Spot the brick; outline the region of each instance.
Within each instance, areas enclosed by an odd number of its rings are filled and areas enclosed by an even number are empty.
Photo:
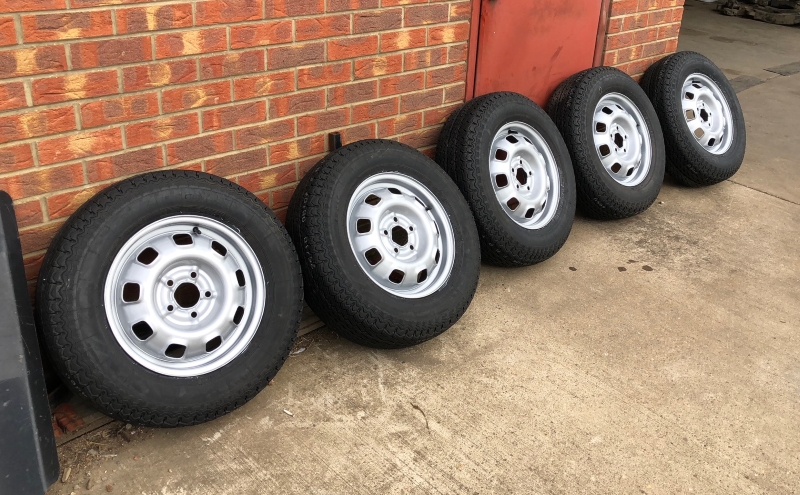
[[[424,124],[426,127],[439,125],[444,123],[447,118],[455,111],[462,106],[459,104],[430,109],[424,112]]]
[[[423,130],[400,136],[399,141],[404,144],[418,149],[430,146],[436,145],[441,131],[441,126],[436,127],[423,129]]]
[[[117,93],[118,89],[117,72],[113,70],[103,72],[81,73],[34,80],[32,86],[33,104],[42,104],[111,95]]]
[[[76,129],[75,114],[72,107],[61,107],[3,117],[0,121],[0,143],[32,138],[64,132]]]
[[[325,102],[325,90],[317,90],[297,93],[270,99],[269,118],[283,117],[307,112],[324,108]]]
[[[382,5],[387,6],[408,5],[429,3],[431,0],[382,0]],[[438,1],[434,0],[432,1]]]
[[[19,144],[11,146],[0,147],[0,173],[4,173],[31,168],[34,164],[32,152],[32,144]]]
[[[268,66],[269,70],[280,69],[325,62],[325,47],[323,43],[308,43],[306,44],[294,44],[290,46],[271,48],[267,50]]]
[[[169,165],[203,158],[211,155],[224,153],[233,150],[233,136],[231,132],[227,131],[172,143],[167,145],[167,161]]]
[[[43,214],[41,206],[41,202],[37,199],[20,203],[14,205],[14,210],[17,221],[18,227],[22,228],[43,222]]]
[[[200,59],[200,71],[201,79],[210,79],[265,71],[265,51],[261,49],[205,57]]]
[[[629,32],[624,32],[619,34],[608,36],[606,42],[605,50],[612,50],[626,47],[631,46],[634,42],[634,34]]]
[[[4,190],[15,200],[46,193],[56,190],[79,186],[83,184],[83,166],[79,163],[42,169],[37,169],[12,176],[0,178],[0,190]]]
[[[195,60],[182,60],[180,61],[165,62],[133,67],[128,67],[123,69],[123,86],[125,91],[136,91],[149,88],[159,87],[167,85],[187,83],[197,80],[197,69]]]
[[[458,65],[428,70],[427,74],[426,87],[428,88],[445,85],[466,80],[466,67],[463,63]]]
[[[359,37],[329,40],[327,44],[328,60],[332,61],[359,57],[378,53],[378,35]]]
[[[644,45],[642,47],[641,58],[648,58],[653,56],[660,55],[666,53],[667,44],[666,41],[661,41],[657,42]]]
[[[295,140],[284,143],[270,145],[269,150],[269,154],[270,164],[277,164],[322,153],[325,151],[325,139],[323,135],[314,136]]]
[[[310,158],[305,158],[297,162],[298,175],[301,178],[318,163],[320,159],[316,157]],[[343,139],[343,144],[347,144],[349,143]],[[332,149],[328,151],[333,151]],[[344,130],[341,131],[344,132]]]
[[[160,59],[181,56],[222,51],[227,48],[227,41],[226,28],[211,28],[209,29],[179,32],[175,33],[160,34],[155,37],[156,51],[156,58]]]
[[[618,59],[618,51],[613,51],[609,52],[605,52],[603,56],[603,61],[602,65],[607,66],[612,66],[616,64]]]
[[[677,23],[659,27],[657,38],[661,40],[669,38],[676,38],[679,36],[681,25],[680,23]]]
[[[377,98],[378,94],[378,81],[365,81],[342,85],[338,85],[332,88],[328,89],[328,106],[337,106]]]
[[[42,140],[37,143],[39,162],[44,165],[78,159],[93,155],[97,155],[122,150],[122,137],[120,128],[111,128],[103,130],[88,132]]]
[[[376,124],[372,122],[368,123],[346,128],[340,130],[343,143],[352,143],[361,140],[376,138]]]
[[[422,127],[423,116],[421,112],[401,115],[378,122],[378,137],[384,138],[416,130]]]
[[[380,93],[381,96],[387,96],[419,90],[425,88],[425,76],[424,72],[418,72],[414,73],[406,73],[396,76],[382,78],[379,83]]]
[[[164,112],[174,112],[187,109],[230,102],[230,82],[226,80],[187,87],[172,89],[165,89],[162,93],[162,106]]]
[[[77,8],[92,7],[108,5],[114,5],[127,4],[142,3],[150,0],[70,0],[70,7],[74,9]]]
[[[236,131],[236,143],[238,149],[242,149],[261,145],[291,138],[295,136],[295,126],[294,119],[286,119],[284,120],[271,122],[257,126],[241,129]]]
[[[352,62],[344,62],[346,63],[330,64],[306,68],[298,69],[297,74],[298,89],[303,89],[313,87],[328,85],[350,81],[352,76]]]
[[[352,123],[357,123],[384,118],[388,116],[397,114],[399,107],[399,98],[396,97],[359,104],[353,106],[352,119]]]
[[[462,83],[457,85],[446,87],[444,93],[444,103],[460,102],[464,103],[466,92],[466,83]]]
[[[623,22],[622,31],[629,31],[644,28],[648,26],[649,18],[648,14],[635,14],[623,18]]]
[[[0,52],[0,78],[7,78],[38,74],[48,73],[67,70],[67,64],[65,46],[58,46],[44,46],[32,48],[27,48]]]
[[[66,9],[66,0],[38,0],[34,1],[28,0],[0,0],[0,12],[7,13],[13,13],[44,10],[55,10]]]
[[[670,10],[660,10],[648,14],[648,25],[657,25],[666,23],[671,22],[671,18],[672,14]]]
[[[238,181],[241,186],[251,191],[256,192],[295,182],[297,178],[296,168],[294,164],[288,164],[240,176]]]
[[[339,128],[350,124],[350,109],[345,108],[332,110],[299,117],[297,123],[297,135],[309,134],[321,131]]]
[[[28,43],[69,39],[79,39],[102,36],[107,36],[113,34],[113,29],[110,10],[87,12],[63,12],[55,14],[39,14],[22,16],[21,20],[24,42]]]
[[[182,4],[150,6],[116,10],[117,30],[118,34],[125,34],[191,27],[193,22],[192,17],[192,7],[190,3]]]
[[[409,7],[405,8],[405,18],[404,23],[405,27],[441,23],[447,22],[449,17],[449,6],[446,4],[431,4]]]
[[[404,66],[406,71],[430,67],[440,65],[447,63],[447,47],[438,47],[430,49],[421,50],[404,54],[405,59]]]
[[[87,128],[150,117],[159,114],[157,94],[151,93],[91,102],[81,105],[80,112],[83,126]]]
[[[386,52],[402,50],[413,48],[425,47],[427,40],[427,28],[419,28],[415,29],[385,33],[381,34],[381,51]]]
[[[195,22],[196,26],[209,25],[215,25],[252,20],[261,19],[262,13],[261,0],[209,0],[205,1],[197,2]]]
[[[151,120],[127,125],[125,131],[128,146],[132,147],[189,136],[199,133],[199,119],[196,113],[190,113]]]
[[[265,5],[266,17],[269,18],[291,16],[303,16],[308,15],[321,14],[325,12],[324,0],[264,0]]]
[[[461,23],[459,24],[454,24],[438,27],[433,27],[428,29],[428,46],[432,45],[450,43],[468,40],[469,37],[470,23]]]
[[[302,19],[295,20],[295,37],[297,41],[303,41],[351,34],[351,30],[350,15],[335,15],[331,16]]]
[[[234,80],[234,92],[236,100],[242,100],[262,96],[271,95],[289,92],[295,90],[295,76],[294,71],[285,71],[256,76],[239,78]]]
[[[283,21],[274,21],[258,23],[252,23],[231,27],[231,48],[236,49],[292,42],[292,22],[288,20]]]
[[[462,20],[469,20],[471,16],[472,10],[472,6],[470,1],[463,1],[450,4],[449,13],[449,20],[450,22]]]
[[[27,106],[23,84],[20,82],[11,82],[13,83],[0,84],[0,111],[10,110],[20,108]]]
[[[354,14],[353,19],[353,31],[357,34],[372,32],[385,31],[402,27],[403,15],[402,9],[396,8],[397,9],[379,10],[372,10]]]
[[[26,280],[36,280],[40,271],[45,255],[45,253],[42,253],[23,257],[23,262],[25,273]]]
[[[649,28],[644,30],[639,31],[635,31],[633,40],[635,44],[640,44],[657,40],[658,34],[658,28]]]
[[[621,15],[634,13],[638,11],[638,0],[614,0],[611,5],[610,10],[610,17]]]
[[[151,148],[138,150],[96,160],[89,161],[87,164],[87,173],[89,182],[97,182],[105,180],[127,176],[163,167],[163,157],[160,146]]]
[[[402,68],[403,58],[402,54],[391,55],[357,60],[355,61],[354,68],[356,78],[368,78],[401,72]]]
[[[447,62],[450,63],[462,62],[467,60],[468,56],[468,44],[466,43],[456,45],[448,47],[448,53]]]
[[[379,0],[327,0],[327,11],[329,12],[353,10],[361,10],[377,8],[379,5]],[[386,0],[384,0],[384,4],[386,4]]]
[[[225,177],[251,170],[262,168],[267,166],[267,155],[266,148],[260,148],[251,150],[213,159],[206,160],[206,172]]]
[[[271,208],[280,208],[288,206],[289,203],[296,189],[296,186],[291,186],[287,187],[281,188],[272,191],[270,194],[270,202],[269,204]],[[286,166],[287,168],[290,166]]]
[[[403,95],[401,101],[401,113],[405,113],[413,111],[440,105],[442,104],[443,91],[439,88],[422,92]]]
[[[73,213],[83,204],[106,187],[105,185],[95,185],[80,190],[57,194],[50,196],[46,199],[47,205],[48,215],[51,220],[61,218],[67,217]]]
[[[676,39],[671,39],[667,41],[667,48],[666,52],[671,54],[677,51],[678,41],[677,37]]]
[[[148,61],[152,59],[152,49],[150,37],[135,37],[133,38],[121,38],[81,43],[71,45],[71,53],[73,68],[77,69],[86,68],[102,67]]]
[[[14,23],[13,17],[0,17],[0,46],[4,46],[13,45],[17,43],[16,36],[16,29]]]
[[[42,226],[38,226],[27,229],[20,230],[20,241],[23,254],[39,251],[47,248],[51,241],[63,224],[63,222],[55,222]]]
[[[203,112],[203,127],[204,131],[215,130],[258,122],[266,120],[266,101],[262,100],[242,104],[225,106]]]
[[[613,18],[608,21],[607,30],[606,34],[610,34],[617,33],[621,31],[623,26],[623,18]]]

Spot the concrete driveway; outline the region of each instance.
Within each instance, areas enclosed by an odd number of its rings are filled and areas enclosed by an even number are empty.
[[[719,65],[766,80],[739,94],[748,124],[748,152],[742,171],[731,180],[710,188],[686,189],[667,180],[655,205],[642,215],[625,221],[600,222],[578,217],[568,243],[553,259],[534,267],[509,270],[483,266],[478,294],[464,318],[444,335],[424,345],[400,351],[377,351],[353,345],[324,329],[305,336],[270,388],[233,414],[202,426],[173,430],[129,429],[117,423],[61,447],[62,466],[72,468],[69,480],[55,484],[50,493],[199,494],[482,493],[795,493],[800,485],[800,168],[800,75],[761,74],[774,57],[739,58],[732,42],[727,50],[709,50]],[[738,33],[750,50],[773,53],[767,42],[800,41],[800,30],[717,16],[697,2],[688,2],[681,48],[703,51],[720,32],[737,22],[748,27]],[[800,51],[791,52],[783,63],[800,61]]]

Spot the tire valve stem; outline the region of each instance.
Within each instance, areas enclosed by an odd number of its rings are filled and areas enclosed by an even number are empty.
[[[201,232],[198,226],[194,226],[192,232],[196,235],[201,235]]]

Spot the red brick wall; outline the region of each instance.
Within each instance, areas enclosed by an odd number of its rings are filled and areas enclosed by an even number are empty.
[[[0,0],[0,188],[9,192],[15,201],[28,278],[35,279],[45,249],[64,220],[94,193],[125,176],[161,168],[188,168],[224,176],[251,190],[282,216],[297,180],[326,152],[326,132],[342,130],[344,142],[377,137],[390,137],[431,153],[443,119],[464,99],[470,1],[435,0]]]
[[[676,51],[683,10],[684,0],[611,0],[610,13],[603,57],[603,65],[617,67],[638,79],[652,63]]]

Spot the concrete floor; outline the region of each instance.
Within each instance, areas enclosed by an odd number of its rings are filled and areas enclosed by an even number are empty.
[[[477,297],[462,320],[444,335],[424,345],[400,351],[377,351],[353,345],[324,329],[303,337],[304,352],[291,357],[270,387],[237,412],[206,425],[174,430],[136,429],[129,443],[120,439],[117,424],[61,447],[62,467],[73,467],[69,480],[52,487],[50,494],[85,493],[89,477],[94,485],[89,493],[113,492],[126,494],[405,493],[796,493],[800,483],[800,173],[796,165],[800,150],[800,76],[763,75],[763,68],[800,60],[800,49],[780,53],[765,43],[800,44],[800,29],[770,26],[754,21],[719,17],[702,4],[689,0],[680,47],[708,53],[729,75],[746,74],[767,80],[739,94],[747,118],[748,152],[742,171],[730,181],[704,189],[685,189],[667,180],[656,204],[640,216],[619,222],[599,222],[578,218],[568,243],[551,261],[529,268],[509,270],[483,266]]]

